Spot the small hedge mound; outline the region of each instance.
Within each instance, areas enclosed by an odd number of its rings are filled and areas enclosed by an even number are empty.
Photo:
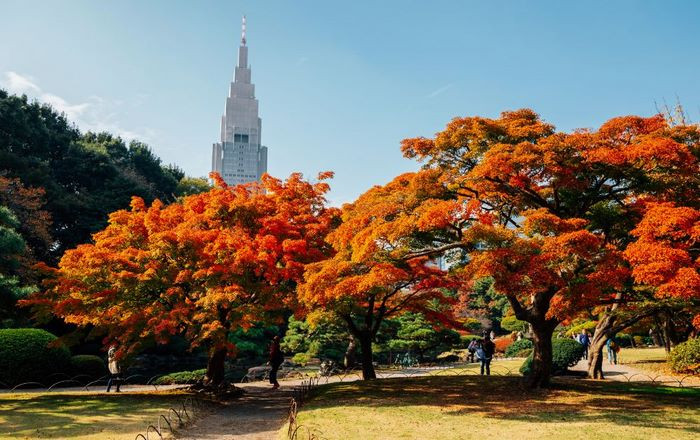
[[[583,355],[584,350],[582,345],[572,339],[566,338],[556,338],[552,340],[552,348],[553,352],[552,361],[552,370],[553,374],[561,374],[567,371],[568,368],[576,365]],[[533,360],[531,355],[524,362],[520,369],[521,374],[526,376],[530,374],[532,370],[532,364]]]
[[[531,340],[527,339],[522,339],[512,343],[511,345],[506,348],[505,353],[505,357],[520,357],[524,351],[529,355],[533,348],[533,344]]]
[[[39,329],[0,329],[0,380],[7,385],[14,385],[26,382],[39,382],[45,385],[49,376],[55,373],[67,373],[70,369],[70,352],[65,346],[61,345],[56,346],[50,345],[58,338],[49,332]]]
[[[700,337],[692,338],[674,347],[670,354],[669,359],[672,370],[679,373],[696,374],[700,374]]]
[[[198,370],[177,372],[168,374],[156,379],[153,383],[156,385],[189,384],[194,384],[202,381],[206,373],[206,369],[200,369]]]
[[[105,363],[101,357],[93,355],[75,355],[71,359],[73,374],[78,375],[86,375],[96,379],[106,375],[107,373],[107,369]]]

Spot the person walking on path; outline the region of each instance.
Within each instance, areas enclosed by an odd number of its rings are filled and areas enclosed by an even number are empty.
[[[491,340],[490,336],[488,335],[484,337],[484,340],[481,344],[480,354],[481,366],[481,376],[485,373],[490,376],[490,364],[492,359],[495,352],[495,344]]]
[[[279,368],[283,362],[284,358],[280,345],[280,338],[277,334],[273,339],[270,347],[269,356],[269,362],[271,367],[270,376],[269,380],[272,385],[272,389],[276,389],[280,387],[280,386],[277,380],[277,375]]]
[[[475,354],[479,344],[477,339],[473,339],[469,344],[467,350],[468,348],[468,353],[467,360],[468,362],[473,363],[475,360]]]
[[[584,348],[583,359],[587,360],[588,358],[588,351],[590,344],[590,339],[585,329],[583,329],[578,339],[578,341],[583,347]]]
[[[617,365],[617,354],[619,350],[619,346],[615,340],[614,336],[609,338],[606,344],[608,358],[610,365]]]
[[[107,386],[106,392],[109,392],[113,384],[117,385],[116,386],[116,392],[120,392],[121,379],[120,374],[121,376],[120,366],[116,359],[116,346],[112,345],[108,351],[108,369],[110,374]]]

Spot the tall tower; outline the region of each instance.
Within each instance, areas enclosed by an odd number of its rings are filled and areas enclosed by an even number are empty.
[[[258,102],[255,97],[254,86],[251,82],[251,70],[248,64],[248,48],[246,44],[246,20],[244,15],[242,22],[242,33],[238,56],[238,64],[235,69],[234,80],[231,84],[224,111],[221,121],[220,136],[220,141],[213,144],[212,159],[212,170],[220,174],[227,184],[234,185],[257,181],[267,170],[267,147],[261,145],[261,121],[258,111]]]

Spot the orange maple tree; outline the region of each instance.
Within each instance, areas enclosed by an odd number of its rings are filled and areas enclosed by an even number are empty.
[[[133,197],[130,209],[111,213],[107,228],[93,235],[94,243],[81,245],[65,253],[45,291],[26,301],[41,314],[52,314],[79,326],[92,326],[105,332],[105,344],[118,344],[117,357],[137,352],[147,340],[165,343],[174,335],[184,335],[192,347],[203,346],[209,349],[209,361],[205,381],[213,385],[223,382],[225,357],[236,352],[228,337],[230,331],[260,322],[291,301],[296,282],[301,279],[305,265],[326,258],[332,250],[324,238],[337,219],[337,210],[325,207],[324,195],[329,187],[323,180],[331,176],[324,172],[316,185],[305,181],[300,174],[292,174],[285,182],[265,175],[260,185],[228,187],[218,175],[212,174],[217,186],[208,192],[190,196],[167,206],[156,200],[149,208],[141,198]]]
[[[449,201],[440,200],[445,191],[434,182],[439,173],[428,172],[401,175],[385,186],[376,186],[360,196],[358,200],[343,207],[342,224],[327,236],[336,252],[334,257],[308,265],[303,283],[298,288],[299,301],[307,310],[333,313],[343,320],[361,347],[363,379],[372,379],[376,377],[373,365],[372,343],[384,319],[409,311],[422,313],[430,320],[450,326],[457,325],[452,315],[450,288],[454,286],[447,273],[431,260],[429,253],[416,252],[414,248],[423,232],[439,230],[450,215]]]
[[[642,219],[632,233],[637,239],[626,248],[625,255],[632,267],[632,275],[637,283],[653,287],[658,298],[672,298],[700,302],[700,210],[685,206],[677,206],[672,202],[665,203],[650,203]],[[700,329],[700,312],[693,319],[694,326]]]
[[[475,117],[455,118],[436,137],[406,139],[401,143],[405,156],[423,161],[426,168],[441,173],[440,183],[460,205],[471,206],[492,218],[492,226],[463,223],[456,244],[470,254],[464,269],[466,286],[471,278],[486,275],[495,276],[498,287],[507,297],[517,317],[530,323],[535,335],[534,361],[530,383],[534,387],[547,385],[550,373],[552,332],[557,322],[586,310],[612,305],[605,313],[636,300],[637,293],[623,282],[625,275],[622,252],[630,240],[630,231],[642,216],[642,199],[671,200],[681,197],[696,200],[700,182],[698,178],[698,149],[700,138],[696,127],[670,127],[662,116],[646,118],[631,116],[611,119],[596,130],[580,130],[569,133],[556,132],[553,126],[544,122],[530,109],[504,113],[497,119]],[[612,328],[613,320],[600,320],[606,325],[598,329],[593,349],[598,356]],[[592,371],[599,367],[602,357],[593,355]],[[444,248],[447,244],[437,239],[433,244],[434,249]],[[608,283],[599,276],[610,277]]]

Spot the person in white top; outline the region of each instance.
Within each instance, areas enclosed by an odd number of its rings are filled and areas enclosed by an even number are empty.
[[[121,372],[120,370],[120,366],[116,359],[116,345],[111,345],[108,351],[108,367],[110,375],[107,386],[106,392],[109,392],[113,383],[116,385],[116,392],[120,392],[121,379],[120,376]]]

